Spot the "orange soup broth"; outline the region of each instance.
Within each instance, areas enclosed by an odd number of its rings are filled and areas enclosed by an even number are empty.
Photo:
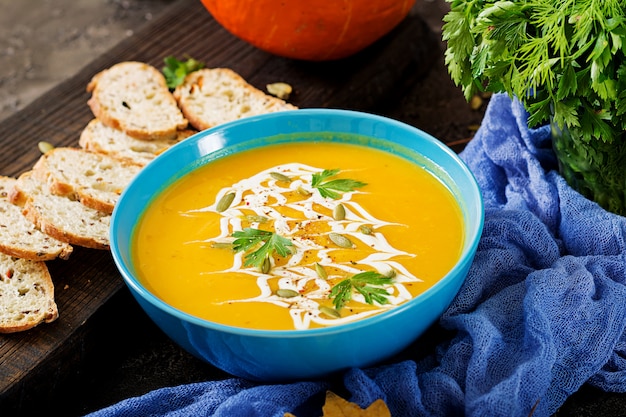
[[[274,166],[296,162],[322,169],[341,169],[341,177],[355,179],[368,183],[352,197],[374,217],[395,224],[380,227],[391,246],[416,255],[398,257],[399,262],[422,281],[409,283],[406,287],[414,297],[428,289],[450,270],[459,259],[464,239],[462,213],[452,193],[433,175],[415,164],[393,154],[357,145],[303,142],[255,149],[216,160],[186,175],[154,199],[140,220],[134,233],[133,262],[141,281],[152,293],[177,309],[208,320],[238,327],[278,330],[292,330],[294,326],[288,309],[264,302],[230,302],[259,296],[260,290],[256,283],[256,277],[241,273],[218,273],[233,266],[233,250],[215,247],[205,240],[220,235],[220,214],[212,212],[186,216],[182,213],[207,207],[214,203],[219,190]],[[347,311],[362,311],[372,307],[350,301]],[[329,300],[322,304],[333,306]],[[277,264],[285,261],[278,259]]]

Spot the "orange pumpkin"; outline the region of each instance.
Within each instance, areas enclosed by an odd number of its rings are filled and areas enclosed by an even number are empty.
[[[201,0],[204,6],[221,25],[235,36],[269,53],[290,58],[314,61],[332,60],[347,57],[361,50],[374,42],[394,28],[406,17],[416,0]]]

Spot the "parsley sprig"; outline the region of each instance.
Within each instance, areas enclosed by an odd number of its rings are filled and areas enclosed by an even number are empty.
[[[319,191],[321,196],[336,199],[342,198],[340,192],[349,192],[366,185],[366,183],[350,179],[339,179],[327,180],[327,179],[336,175],[341,171],[337,169],[330,170],[326,169],[319,173],[313,173],[311,186]]]
[[[237,252],[243,251],[248,252],[244,258],[244,266],[255,266],[261,268],[266,259],[272,256],[274,252],[278,253],[282,257],[288,256],[291,252],[288,246],[293,246],[292,241],[273,232],[251,228],[246,228],[241,231],[235,231],[232,236],[236,239],[233,242],[233,249]]]
[[[172,90],[176,88],[178,85],[182,84],[186,75],[197,70],[204,68],[204,63],[201,62],[189,57],[186,61],[181,61],[173,56],[169,56],[164,59],[165,67],[161,68],[165,77],[168,88]]]
[[[353,289],[364,296],[366,303],[371,304],[375,302],[382,304],[387,304],[389,293],[383,288],[377,286],[392,284],[392,278],[374,271],[366,271],[357,274],[340,282],[332,287],[329,297],[331,299],[336,310],[340,310],[344,305],[352,299]]]

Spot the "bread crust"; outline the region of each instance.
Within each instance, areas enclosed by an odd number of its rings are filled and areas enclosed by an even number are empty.
[[[66,242],[72,245],[101,250],[110,250],[110,243],[108,233],[108,228],[110,224],[110,215],[87,207],[77,201],[48,193],[43,183],[32,177],[32,171],[27,171],[18,177],[17,182],[10,196],[12,203],[21,205],[23,215],[34,224],[38,229],[60,241]],[[96,232],[95,223],[99,223],[99,227],[107,230],[100,233]]]
[[[55,321],[59,315],[57,306],[54,297],[54,287],[51,276],[45,263],[40,261],[34,261],[16,258],[0,253],[0,297],[3,301],[3,307],[0,311],[0,333],[14,333],[28,330],[42,323],[49,323]]]
[[[184,129],[188,126],[188,122],[184,117],[168,88],[164,76],[155,68],[148,64],[134,61],[125,61],[112,66],[94,75],[88,84],[86,90],[92,94],[87,103],[95,117],[110,127],[124,131],[128,135],[141,140],[168,139],[176,137],[177,131]]]
[[[157,156],[164,151],[175,144],[189,137],[197,132],[191,129],[178,130],[176,138],[172,139],[156,139],[148,141],[134,138],[128,135],[121,130],[112,128],[106,125],[99,120],[94,118],[87,125],[81,133],[79,140],[79,146],[84,149],[93,152],[101,153],[126,162],[136,164],[143,167],[153,160]]]
[[[89,208],[111,214],[120,194],[126,186],[141,169],[139,165],[123,161],[101,153],[91,152],[81,148],[61,147],[52,150],[41,156],[32,168],[32,176],[37,179],[47,184],[49,190],[52,194],[79,201]]]
[[[74,249],[67,242],[58,240],[36,228],[32,222],[22,214],[21,208],[10,201],[10,196],[18,180],[0,175],[0,252],[15,257],[37,261],[46,261],[58,258],[63,259],[68,259]]]
[[[204,130],[220,124],[250,116],[278,111],[295,110],[297,107],[278,98],[267,94],[251,85],[242,77],[234,71],[228,68],[205,68],[193,72],[187,75],[183,83],[175,89],[173,94],[184,116],[196,130]]]

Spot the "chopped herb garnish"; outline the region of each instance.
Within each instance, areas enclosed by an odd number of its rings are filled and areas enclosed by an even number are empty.
[[[353,289],[362,294],[367,304],[372,304],[376,302],[380,304],[387,304],[389,293],[383,288],[377,287],[374,285],[388,285],[392,283],[392,278],[373,271],[362,272],[340,282],[332,287],[329,298],[332,299],[336,310],[340,310],[344,305],[352,299]]]
[[[192,58],[189,58],[185,61],[181,61],[172,56],[170,56],[163,59],[166,66],[161,69],[165,77],[168,88],[172,90],[176,88],[178,85],[182,84],[187,74],[203,68],[205,64]]]
[[[330,170],[326,169],[319,173],[313,173],[311,187],[318,189],[322,197],[326,197],[334,199],[342,198],[340,192],[350,192],[356,189],[367,185],[366,183],[350,179],[342,179],[326,180],[329,178],[334,176],[339,173],[339,169]]]
[[[233,248],[236,252],[243,251],[248,252],[244,259],[244,266],[255,266],[261,268],[266,260],[275,252],[284,258],[292,253],[288,247],[294,245],[290,240],[272,232],[268,231],[250,228],[246,228],[241,231],[237,231],[233,233],[234,240],[233,243]],[[262,246],[258,247],[261,242]]]

